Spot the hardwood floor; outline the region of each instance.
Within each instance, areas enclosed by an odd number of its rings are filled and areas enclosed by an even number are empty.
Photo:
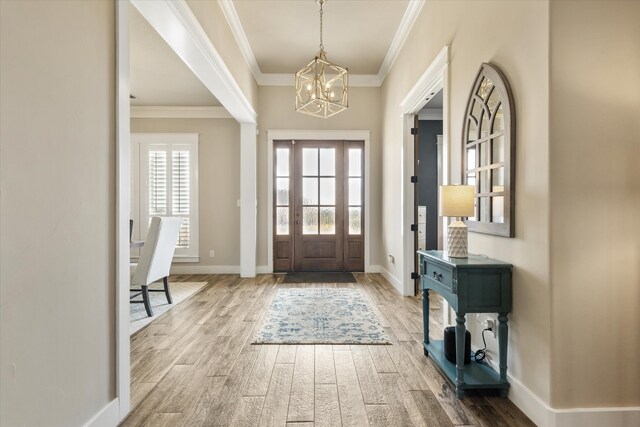
[[[509,400],[477,394],[458,400],[454,391],[422,352],[422,304],[418,298],[400,296],[380,274],[356,274],[358,284],[281,284],[282,275],[261,275],[254,279],[242,279],[236,275],[173,275],[171,281],[208,281],[208,285],[192,297],[161,316],[131,338],[132,412],[121,425],[126,426],[340,426],[534,426],[532,422]],[[251,340],[276,290],[281,287],[357,287],[367,294],[394,345],[251,345]],[[441,311],[441,299],[433,294],[430,302],[433,312]],[[434,321],[431,331],[443,331],[443,325]],[[443,319],[440,314],[434,313],[430,319]]]

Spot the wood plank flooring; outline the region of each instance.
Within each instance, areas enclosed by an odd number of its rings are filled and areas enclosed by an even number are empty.
[[[401,296],[380,274],[356,274],[358,284],[281,284],[282,275],[261,275],[253,279],[242,279],[236,275],[180,275],[171,277],[171,281],[207,281],[208,285],[131,337],[132,412],[121,426],[385,426],[534,426],[532,422],[507,399],[475,393],[461,401],[456,399],[454,391],[422,352],[422,304],[419,298]],[[367,295],[394,345],[250,345],[251,341],[277,289],[290,287],[357,287]],[[433,337],[443,330],[440,298],[432,292],[430,301]]]

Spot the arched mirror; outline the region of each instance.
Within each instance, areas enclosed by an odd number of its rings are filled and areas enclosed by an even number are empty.
[[[483,62],[475,80],[467,104],[463,129],[463,182],[467,185],[475,186],[475,216],[469,218],[466,222],[469,231],[478,232],[509,237],[514,237],[515,133],[515,110],[511,90],[503,73],[493,65]]]

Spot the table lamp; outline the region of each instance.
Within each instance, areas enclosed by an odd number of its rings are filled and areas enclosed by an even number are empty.
[[[467,247],[468,249],[467,227],[461,220],[462,217],[472,217],[474,212],[475,187],[463,185],[448,185],[440,187],[439,199],[440,203],[440,216],[447,217],[453,217],[457,219],[448,225],[448,256],[452,258],[467,258],[468,254]]]

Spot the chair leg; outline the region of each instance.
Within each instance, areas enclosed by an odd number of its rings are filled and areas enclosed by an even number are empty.
[[[172,304],[172,300],[169,287],[168,276],[167,276],[163,278],[164,288],[165,293],[167,300],[169,304]]]
[[[153,312],[150,303],[148,287],[148,285],[143,285],[141,288],[144,305],[148,316],[151,317],[153,316]]]

